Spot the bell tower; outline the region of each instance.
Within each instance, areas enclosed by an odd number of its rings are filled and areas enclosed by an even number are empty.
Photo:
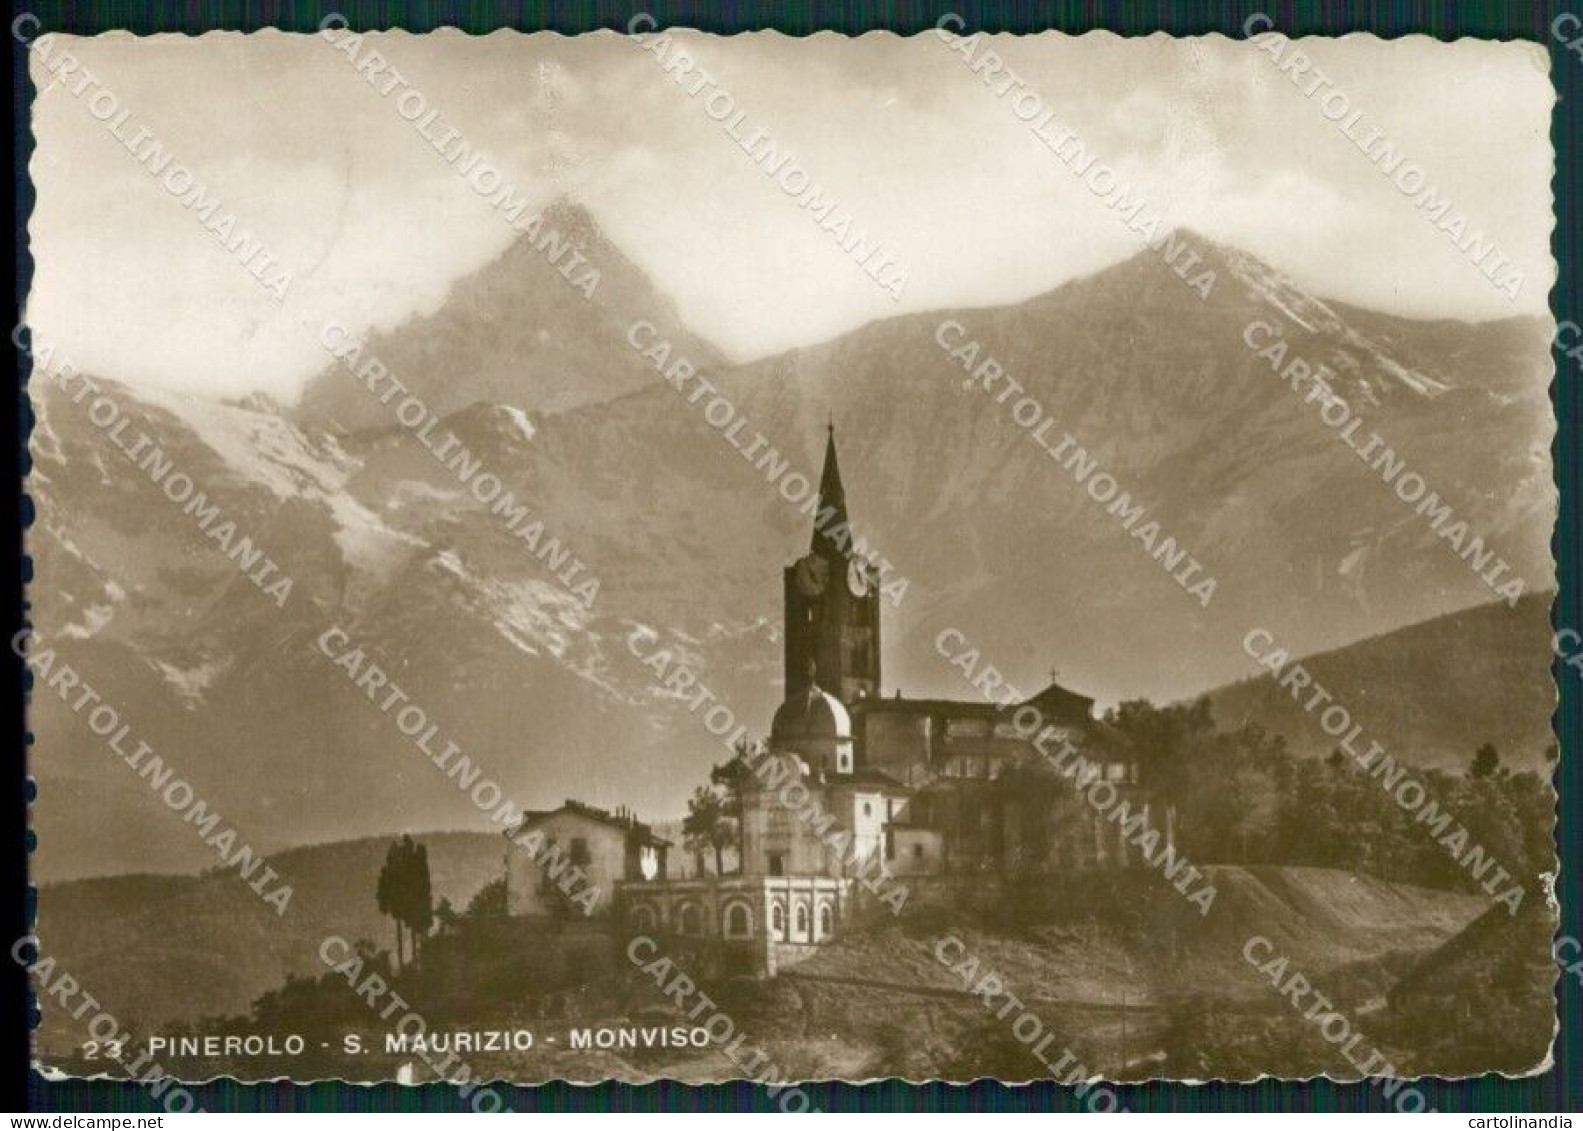
[[[847,704],[878,696],[881,688],[879,576],[874,566],[851,552],[853,541],[839,469],[832,423],[829,427],[810,551],[784,570],[785,691],[788,698],[814,683]]]

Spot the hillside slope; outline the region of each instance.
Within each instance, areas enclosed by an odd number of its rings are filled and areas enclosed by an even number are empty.
[[[1378,740],[1400,760],[1457,771],[1465,770],[1479,745],[1493,742],[1508,765],[1526,769],[1548,765],[1546,754],[1556,742],[1552,721],[1557,699],[1548,656],[1535,646],[1550,634],[1551,591],[1527,595],[1514,610],[1498,603],[1471,608],[1301,659],[1304,667],[1352,713],[1371,739]],[[1209,694],[1213,716],[1223,728],[1252,723],[1285,737],[1289,750],[1308,756],[1326,756],[1335,743],[1272,674],[1219,689]]]
[[[1414,1049],[1413,1068],[1447,1076],[1497,1071],[1513,1074],[1530,1073],[1547,1061],[1556,1031],[1555,994],[1559,970],[1550,950],[1557,925],[1553,910],[1535,900],[1514,917],[1501,908],[1493,908],[1436,949],[1422,956],[1391,991],[1377,1027],[1398,1046]]]
[[[352,941],[366,938],[387,949],[393,948],[393,925],[377,911],[375,885],[391,838],[372,838],[286,851],[269,860],[294,891],[283,917],[259,899],[233,871],[199,875],[130,875],[43,885],[40,892],[37,929],[43,952],[53,956],[126,1025],[148,1031],[173,1021],[244,1013],[259,994],[278,987],[286,975],[323,972],[317,948],[332,933]],[[460,911],[485,883],[503,874],[504,840],[499,834],[433,833],[419,837],[428,848],[435,902],[445,897]],[[44,1008],[43,1031],[52,1044],[69,1046],[82,1036],[69,1016]]]
[[[1161,1006],[1202,993],[1262,1008],[1268,984],[1241,956],[1248,935],[1259,932],[1276,942],[1292,961],[1315,974],[1376,960],[1394,952],[1429,952],[1447,941],[1485,910],[1486,902],[1472,895],[1391,883],[1375,877],[1329,869],[1302,867],[1244,867],[1221,865],[1204,869],[1217,891],[1212,914],[1206,918],[1143,873],[1116,875],[1109,882],[1112,898],[1074,905],[1054,922],[999,928],[969,894],[955,909],[922,914],[918,918],[960,937],[983,962],[1032,995],[1056,1001]],[[941,989],[961,989],[961,983],[931,950],[934,934],[902,930],[882,920],[875,929],[842,940],[794,970],[799,976],[864,978]]]
[[[1389,955],[1430,952],[1464,927],[1485,905],[1467,894],[1415,888],[1324,868],[1210,868],[1220,896],[1209,921],[1140,872],[1108,878],[1108,898],[1089,900],[1031,926],[995,925],[995,912],[965,901],[951,912],[915,908],[901,922],[889,919],[846,936],[795,970],[800,982],[878,981],[891,985],[891,1009],[906,1011],[916,991],[962,989],[931,950],[938,931],[952,930],[1031,999],[1074,1006],[1120,1004],[1161,1012],[1176,1000],[1207,993],[1238,1008],[1264,1012],[1268,1004],[1256,972],[1240,957],[1244,939],[1253,931],[1265,932],[1314,973],[1381,962]],[[206,1016],[245,1014],[253,1000],[291,975],[324,973],[316,948],[330,934],[389,945],[390,927],[374,906],[373,887],[388,840],[364,840],[287,852],[273,862],[297,887],[288,915],[278,919],[233,876],[127,877],[47,885],[41,895],[39,932],[46,950],[129,1025],[152,1027]],[[429,834],[419,838],[429,846],[436,895],[459,907],[501,868],[501,840],[472,834]],[[472,1026],[519,1011],[522,1003],[478,1001],[461,1008]],[[71,1018],[45,1009],[44,1029],[52,1045],[71,1047]],[[873,1022],[853,1019],[843,1038],[860,1042],[872,1036]]]

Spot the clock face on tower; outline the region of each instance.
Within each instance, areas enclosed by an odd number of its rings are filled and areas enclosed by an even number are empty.
[[[795,567],[795,578],[797,586],[804,596],[811,597],[819,596],[824,591],[828,576],[828,563],[823,559],[810,553],[798,561]]]
[[[853,596],[861,598],[866,595],[868,588],[867,565],[860,560],[855,558],[849,560],[847,572],[847,585]]]

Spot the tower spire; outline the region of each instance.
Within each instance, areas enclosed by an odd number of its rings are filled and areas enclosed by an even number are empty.
[[[827,443],[819,490],[819,506],[815,518],[810,550],[823,559],[836,560],[846,556],[844,545],[850,545],[850,535],[844,490],[841,480],[836,450],[832,412],[827,428]],[[838,535],[840,542],[832,535]]]
[[[840,472],[832,416],[827,425],[827,443],[819,486],[810,552],[787,566],[783,572],[785,607],[785,684],[788,699],[817,685],[848,705],[877,697],[881,684],[880,649],[880,593],[877,571],[859,555],[850,527],[844,487]]]

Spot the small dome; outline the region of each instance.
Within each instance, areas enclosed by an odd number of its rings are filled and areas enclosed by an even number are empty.
[[[794,694],[777,709],[772,722],[771,739],[797,738],[851,739],[851,725],[849,713],[841,701],[811,684],[805,692]]]

